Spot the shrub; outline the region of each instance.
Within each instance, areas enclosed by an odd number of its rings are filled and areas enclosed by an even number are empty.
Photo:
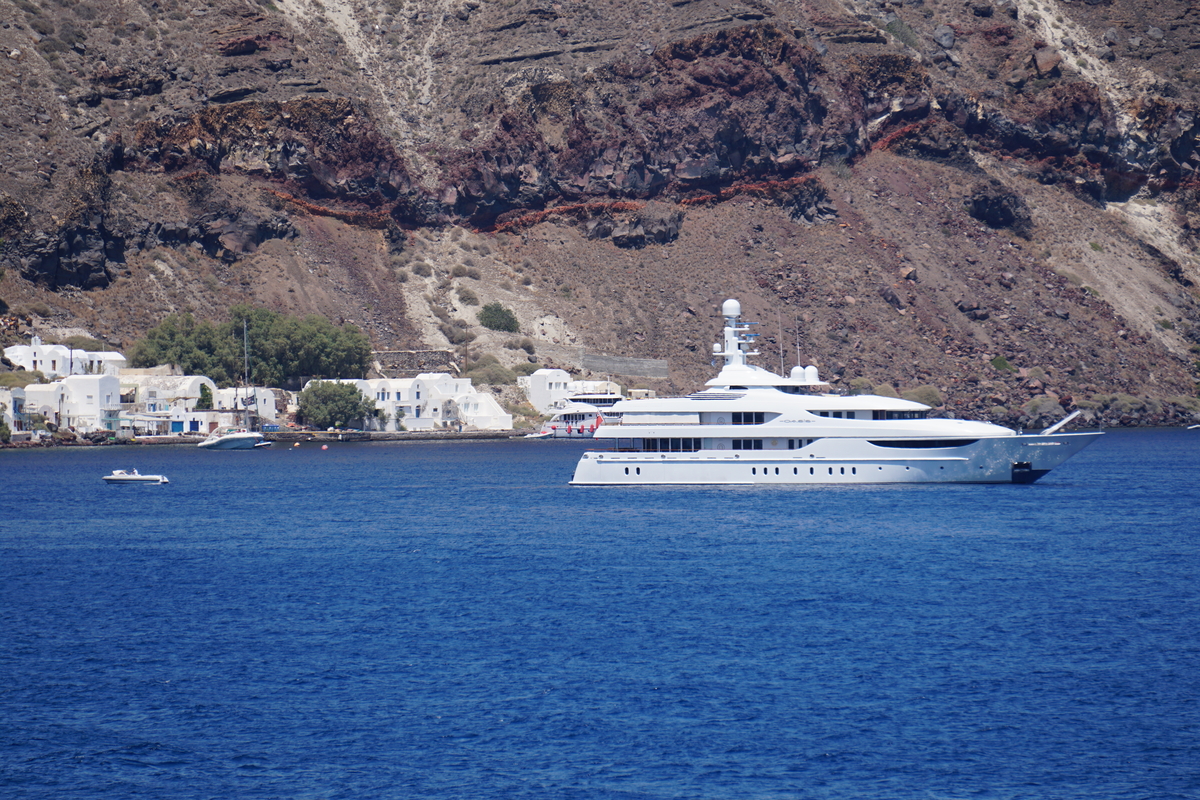
[[[1004,356],[997,356],[991,360],[990,363],[996,370],[1007,372],[1016,372],[1016,369],[1010,365],[1010,364]]]
[[[1034,398],[1024,405],[1022,410],[1027,415],[1035,418],[1045,416],[1054,416],[1062,413],[1062,408],[1056,399],[1045,395],[1034,397]]]
[[[417,275],[423,277],[430,277],[432,273],[432,268],[426,263],[422,261],[417,261],[412,264],[412,272]]]
[[[498,302],[494,302],[486,305],[479,311],[478,316],[479,322],[485,327],[493,330],[517,333],[520,329],[518,320],[513,312]]]
[[[457,294],[461,302],[466,305],[479,305],[479,298],[474,292],[469,289],[461,286],[457,291]]]
[[[17,370],[12,372],[4,372],[0,373],[0,388],[23,388],[28,385],[33,384],[42,384],[48,382],[44,374],[39,370],[32,371],[24,370]]]
[[[902,393],[903,399],[921,403],[933,407],[937,407],[943,405],[943,399],[938,391],[935,387],[927,385],[922,385],[906,391]]]
[[[503,366],[494,356],[488,354],[480,357],[476,362],[466,364],[464,375],[472,380],[472,384],[503,385],[516,384],[517,373]]]
[[[444,324],[439,326],[439,330],[446,338],[450,344],[455,345],[467,344],[475,340],[476,336],[466,325],[463,320],[455,320],[453,324]]]
[[[880,384],[874,387],[874,394],[882,397],[899,398],[899,396],[894,387],[889,384]]]
[[[850,390],[852,395],[858,395],[870,393],[873,389],[873,383],[867,378],[860,377],[850,380]]]

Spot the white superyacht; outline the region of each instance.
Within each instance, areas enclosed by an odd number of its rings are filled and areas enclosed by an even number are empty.
[[[931,407],[912,401],[873,395],[840,396],[830,393],[814,367],[795,367],[787,378],[747,363],[753,336],[740,320],[740,302],[728,299],[723,305],[724,342],[714,345],[714,355],[724,358],[724,366],[705,389],[685,397],[627,400],[617,403],[592,438],[611,449],[584,452],[570,481],[574,485],[708,484],[1032,483],[1100,437],[1101,432],[1057,433],[1071,416],[1039,434],[1024,434],[986,422],[927,417]]]

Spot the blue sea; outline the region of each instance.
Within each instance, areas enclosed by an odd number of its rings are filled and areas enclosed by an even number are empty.
[[[176,445],[0,452],[0,798],[83,798],[1180,798],[1200,798],[1200,430],[1113,432],[1032,486],[907,486],[804,488],[571,487],[566,484],[585,443],[533,441],[279,446],[258,452],[208,452]],[[108,486],[99,479],[116,467],[169,475],[168,486]]]

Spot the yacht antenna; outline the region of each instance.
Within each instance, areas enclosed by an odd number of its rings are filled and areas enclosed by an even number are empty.
[[[800,340],[799,336],[800,330],[800,322],[798,316],[795,320],[795,343],[797,356],[796,357],[796,363],[798,366],[801,362]]]
[[[778,308],[777,311],[778,343],[779,353],[779,363],[780,375],[785,375],[784,356],[783,345],[782,341],[784,332],[782,327],[781,312]]]

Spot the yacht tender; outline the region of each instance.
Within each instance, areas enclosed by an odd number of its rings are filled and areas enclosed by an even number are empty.
[[[1100,432],[1057,434],[1071,416],[1039,434],[1020,434],[1008,428],[984,422],[927,417],[930,407],[913,401],[872,395],[841,396],[827,393],[828,384],[818,379],[816,366],[796,367],[787,378],[747,363],[753,336],[741,318],[740,302],[728,299],[723,305],[724,341],[713,349],[726,363],[705,389],[685,397],[627,400],[616,403],[592,437],[612,449],[584,452],[570,482],[575,485],[653,484],[796,484],[942,482],[987,483],[1032,483],[1101,436]]]
[[[545,422],[537,433],[530,434],[525,438],[542,439],[581,439],[592,438],[595,430],[607,419],[614,420],[620,416],[611,411],[613,406],[624,399],[623,395],[615,393],[591,393],[573,395],[560,403],[553,411],[551,418]]]
[[[127,471],[116,469],[109,475],[101,477],[106,483],[113,484],[169,484],[167,477],[163,475],[142,475],[135,469]]]

